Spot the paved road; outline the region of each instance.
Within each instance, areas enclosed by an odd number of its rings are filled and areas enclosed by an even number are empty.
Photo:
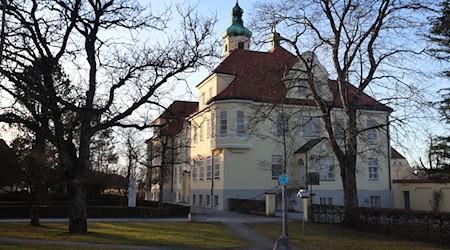
[[[281,214],[277,214],[277,217],[268,217],[244,214],[228,211],[206,210],[207,218],[207,222],[221,222],[238,236],[249,243],[250,249],[272,249],[275,242],[261,235],[257,232],[245,225],[245,223],[268,222],[281,222]],[[177,248],[171,247],[149,246],[125,245],[93,243],[54,241],[25,239],[7,238],[0,238],[0,243],[18,244],[35,245],[43,245],[68,246],[84,248],[107,249],[184,249],[189,249],[187,248]],[[142,221],[146,222],[169,221],[188,221],[188,218],[92,218],[87,221],[111,221],[115,222],[120,221]],[[40,222],[66,222],[69,220],[65,218],[57,218],[47,219],[43,218]],[[30,219],[0,219],[0,222],[28,222]],[[295,213],[288,213],[288,220],[300,220],[301,214]]]

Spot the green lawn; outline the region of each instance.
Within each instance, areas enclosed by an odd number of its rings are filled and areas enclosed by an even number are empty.
[[[378,234],[368,233],[347,229],[340,225],[324,224],[305,224],[305,231],[303,231],[301,222],[288,223],[289,239],[293,247],[304,249],[390,249],[448,249],[450,246],[443,246],[436,244],[398,239],[382,234]],[[247,225],[269,238],[275,240],[281,235],[282,228],[281,223],[252,223]]]
[[[72,241],[138,245],[182,247],[197,248],[214,248],[218,246],[225,248],[247,247],[247,244],[234,235],[220,223],[203,223],[181,222],[89,222],[89,233],[83,235],[77,234],[71,234],[67,232],[68,228],[67,223],[42,223],[42,227],[32,227],[27,223],[0,223],[0,237],[28,238],[29,239],[44,239],[56,241]],[[51,248],[38,248],[41,249],[53,249]]]

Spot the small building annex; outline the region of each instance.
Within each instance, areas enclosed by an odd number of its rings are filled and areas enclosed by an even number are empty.
[[[306,187],[306,176],[310,173],[317,173],[321,184],[313,186],[314,203],[343,205],[343,194],[339,166],[327,142],[321,115],[301,74],[304,65],[297,57],[281,46],[277,34],[271,35],[271,48],[268,52],[252,51],[250,45],[251,31],[244,27],[242,17],[243,11],[238,4],[232,9],[232,24],[223,34],[224,55],[220,64],[197,86],[199,102],[175,101],[154,123],[159,125],[154,132],[154,136],[147,141],[150,166],[157,166],[152,173],[152,187],[148,194],[148,199],[156,200],[160,198],[160,178],[163,174],[163,200],[219,209],[227,209],[228,198],[263,199],[265,192],[279,190],[277,179],[285,164],[290,178],[291,206],[295,207],[295,194],[299,187]],[[363,131],[358,138],[357,178],[359,206],[371,206],[392,207],[390,146],[387,126],[392,109],[378,102],[363,92],[358,104],[358,126]],[[313,53],[305,51],[304,56],[314,62],[314,85],[322,99],[334,103],[331,114],[336,136],[345,136],[342,129],[343,117],[342,105],[338,100],[337,82],[329,79],[328,72]],[[350,95],[357,93],[357,89],[349,85]]]

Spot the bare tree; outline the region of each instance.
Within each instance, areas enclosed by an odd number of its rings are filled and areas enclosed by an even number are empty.
[[[282,35],[282,40],[290,46],[304,67],[300,69],[300,76],[307,81],[307,86],[311,91],[313,100],[320,110],[322,119],[327,135],[327,139],[339,163],[344,193],[344,203],[347,208],[358,207],[356,180],[356,162],[358,150],[358,137],[368,129],[383,128],[387,129],[388,123],[371,127],[362,128],[358,126],[358,111],[364,91],[373,91],[381,86],[386,86],[390,90],[415,89],[405,81],[404,74],[413,72],[404,64],[405,59],[421,53],[423,48],[415,35],[422,27],[426,27],[427,17],[434,5],[433,1],[399,1],[393,0],[371,1],[345,1],[341,0],[299,1],[288,0],[283,2],[273,1],[258,4],[254,23],[257,30],[265,31],[272,30],[274,26]],[[326,62],[333,66],[332,75],[336,77],[338,95],[329,100],[320,95],[315,84],[314,67],[314,56],[300,51],[310,51],[324,56]],[[345,133],[344,143],[346,147],[342,147],[336,138],[331,117],[337,102],[343,111],[343,126]],[[409,99],[411,95],[403,95],[403,91],[397,94],[396,99]],[[356,86],[356,91],[351,91],[351,85]],[[402,89],[398,86],[407,86]]]
[[[183,72],[194,70],[200,66],[207,64],[207,57],[214,54],[214,45],[209,42],[215,19],[199,17],[192,8],[178,8],[181,21],[180,30],[166,38],[168,22],[172,14],[169,9],[157,15],[133,0],[70,1],[66,0],[46,1],[20,0],[16,1],[2,1],[2,8],[6,14],[5,37],[0,68],[1,81],[0,90],[10,96],[11,101],[0,108],[0,122],[22,124],[57,147],[61,166],[64,168],[70,183],[71,201],[69,215],[69,231],[73,233],[87,233],[86,208],[86,177],[89,166],[90,144],[95,133],[115,126],[143,128],[152,126],[144,122],[138,123],[133,117],[143,108],[150,108],[159,101],[157,97],[159,89],[182,76]],[[36,77],[28,77],[24,69],[31,66],[35,67]],[[67,73],[65,81],[56,80],[54,74],[59,71]],[[42,117],[36,110],[44,110],[46,118],[51,119],[48,124],[41,123]],[[145,40],[144,34],[155,37],[156,33],[160,40]]]

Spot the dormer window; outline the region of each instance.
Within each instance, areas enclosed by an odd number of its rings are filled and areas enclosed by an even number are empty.
[[[228,46],[229,45],[225,44],[225,52],[228,52]]]
[[[238,45],[238,49],[244,49],[244,43],[243,42],[239,42]]]
[[[308,83],[307,79],[297,79],[294,88],[295,88],[295,92],[299,95],[305,95],[306,92],[308,88]]]

